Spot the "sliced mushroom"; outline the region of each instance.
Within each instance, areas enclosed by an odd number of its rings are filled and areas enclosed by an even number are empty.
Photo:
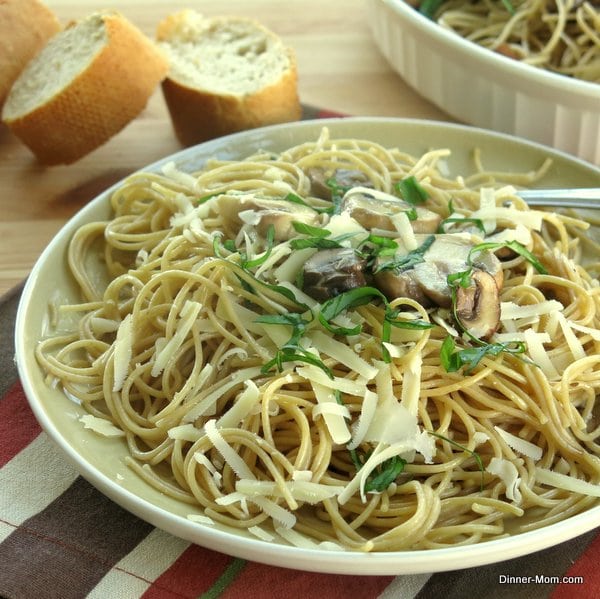
[[[473,241],[467,236],[451,234],[435,235],[435,240],[423,254],[422,260],[407,268],[396,268],[380,270],[380,266],[391,259],[376,259],[374,269],[374,282],[385,294],[391,300],[397,297],[409,297],[427,307],[432,304],[447,308],[452,304],[452,293],[447,281],[448,275],[469,269],[469,254],[474,245]],[[486,251],[476,256],[474,263],[475,267],[490,274],[497,288],[501,288],[503,281],[502,265],[492,252]],[[415,235],[419,247],[431,236]],[[398,261],[406,251],[396,253],[394,260]]]
[[[472,284],[466,288],[458,286],[456,296],[456,313],[462,326],[466,329],[468,333],[479,339],[487,339],[498,329],[500,318],[500,304],[499,291],[494,277],[489,273],[476,268],[471,275]]]
[[[282,200],[264,199],[251,196],[245,196],[224,195],[219,200],[219,212],[223,218],[239,226],[245,222],[254,225],[257,231],[262,237],[266,237],[269,227],[273,224],[276,241],[284,241],[296,235],[292,222],[299,222],[315,226],[319,225],[319,214],[310,207]]]
[[[504,281],[504,273],[501,262],[496,253],[489,251],[484,251],[475,257],[473,261],[474,266],[492,275],[497,285],[498,289],[502,289]]]
[[[335,248],[316,252],[306,261],[303,271],[303,291],[318,301],[322,302],[348,290],[366,285],[365,273],[366,259],[358,257],[352,248]]]
[[[394,216],[401,213],[411,213],[415,207],[401,199],[381,191],[371,190],[364,187],[356,187],[351,189],[345,194],[342,204],[342,211],[347,212],[366,229],[380,229],[392,231],[396,230],[393,221]],[[419,206],[415,209],[417,218],[411,221],[411,227],[415,233],[429,234],[436,232],[441,221],[441,216],[425,207]]]
[[[422,287],[416,279],[414,268],[403,272],[396,272],[393,270],[384,270],[376,271],[373,277],[373,284],[391,301],[397,298],[410,298],[416,301],[425,307],[430,307],[431,301],[424,292]],[[379,257],[375,263],[375,267],[382,262]]]
[[[441,307],[448,308],[452,305],[452,295],[447,280],[448,275],[455,271],[451,263],[425,261],[414,266],[414,278],[424,294],[432,303]]]
[[[314,167],[307,170],[307,174],[311,183],[311,192],[313,196],[327,200],[332,200],[332,187],[328,182],[331,180],[335,181],[336,185],[343,189],[347,189],[358,186],[371,187],[372,185],[366,174],[359,170],[351,169],[337,169],[329,173],[323,169]]]

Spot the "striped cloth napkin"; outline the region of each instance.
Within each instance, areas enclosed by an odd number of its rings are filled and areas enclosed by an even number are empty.
[[[153,527],[119,507],[81,478],[38,425],[27,403],[15,368],[13,338],[15,314],[21,290],[17,288],[0,299],[0,499],[0,597],[7,599],[185,599],[189,598],[250,599],[409,599],[511,598],[594,599],[600,595],[600,535],[595,531],[545,551],[483,567],[435,574],[392,576],[356,576],[313,573],[265,565],[232,557],[192,544]],[[334,114],[308,109],[305,116],[330,116]]]

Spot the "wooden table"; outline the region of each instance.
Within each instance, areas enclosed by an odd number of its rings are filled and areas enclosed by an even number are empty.
[[[296,51],[299,71],[299,92],[303,103],[355,115],[412,117],[445,120],[453,120],[415,93],[391,69],[373,41],[368,24],[366,6],[362,0],[202,0],[189,0],[183,5],[171,1],[115,0],[109,5],[120,11],[149,35],[153,36],[157,23],[167,15],[183,7],[196,8],[206,15],[233,14],[253,16],[280,35]],[[181,148],[174,135],[161,91],[157,89],[142,114],[102,147],[72,165],[45,168],[38,164],[31,153],[4,126],[0,124],[0,295],[24,279],[51,238],[73,214],[105,188],[135,170]],[[98,0],[45,0],[63,23],[82,17],[106,5]]]

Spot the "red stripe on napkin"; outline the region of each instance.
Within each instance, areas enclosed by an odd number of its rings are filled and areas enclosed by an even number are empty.
[[[225,569],[232,558],[217,552],[195,545],[190,545],[179,557],[162,575],[157,578],[149,589],[142,595],[143,599],[169,599],[174,596],[189,598],[194,598],[209,590]]]
[[[373,577],[367,576],[351,576],[335,575],[298,571],[285,568],[279,568],[252,562],[248,562],[245,568],[232,583],[219,595],[219,599],[246,599],[250,597],[274,597],[289,599],[306,599],[316,597],[331,599],[374,599],[390,584],[394,577],[390,576]]]
[[[552,599],[571,599],[575,597],[578,599],[597,599],[600,593],[600,569],[598,565],[600,562],[600,534],[598,534],[586,550],[570,568],[566,572],[562,577],[565,581],[556,586],[550,597]],[[583,582],[573,581],[573,577],[583,577]]]
[[[0,444],[0,467],[2,467],[37,437],[41,433],[41,429],[34,416],[29,406],[20,382],[16,382],[9,389],[0,402]]]

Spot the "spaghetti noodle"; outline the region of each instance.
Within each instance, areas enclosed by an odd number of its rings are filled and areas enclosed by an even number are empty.
[[[49,378],[89,412],[81,421],[101,434],[122,435],[129,451],[128,464],[153,487],[189,505],[191,519],[207,524],[218,523],[301,546],[366,551],[438,548],[479,542],[551,524],[592,507],[600,494],[599,427],[596,405],[600,386],[600,289],[597,278],[582,266],[582,246],[588,224],[575,217],[531,209],[515,195],[515,186],[527,186],[543,176],[548,164],[529,175],[486,172],[481,163],[473,177],[448,177],[445,149],[415,157],[364,140],[330,139],[326,128],[318,139],[275,155],[260,153],[242,161],[210,161],[201,172],[188,175],[169,165],[162,172],[133,174],[111,195],[112,218],[82,226],[72,238],[68,263],[82,293],[82,303],[56,307],[56,334],[39,342],[35,355]],[[406,294],[394,296],[393,284],[405,284]],[[429,288],[431,271],[438,276]]]

